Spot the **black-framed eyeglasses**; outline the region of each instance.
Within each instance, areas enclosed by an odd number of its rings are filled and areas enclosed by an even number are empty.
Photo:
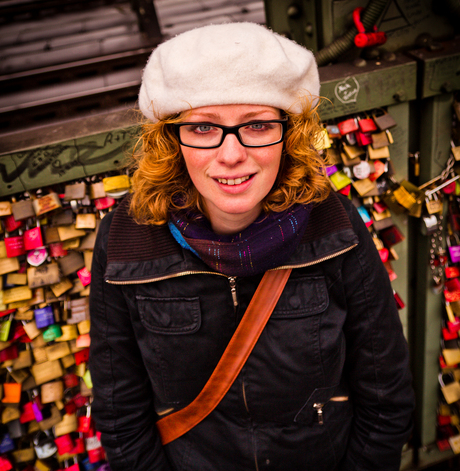
[[[234,126],[227,126],[210,123],[198,122],[174,123],[175,132],[181,145],[188,147],[203,149],[208,149],[220,147],[228,134],[234,134],[242,146],[247,147],[265,147],[281,143],[287,130],[287,125],[288,117],[277,120],[264,120],[244,123]]]

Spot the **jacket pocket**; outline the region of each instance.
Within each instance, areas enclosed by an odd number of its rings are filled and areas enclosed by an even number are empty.
[[[153,298],[141,296],[137,296],[137,302],[141,323],[148,330],[153,333],[167,335],[180,335],[196,333],[199,329],[201,324],[201,313],[199,299],[198,297],[185,298]]]
[[[302,276],[289,279],[272,315],[271,319],[289,319],[312,316],[325,311],[329,305],[329,301],[326,281],[324,276]]]
[[[349,396],[342,393],[336,385],[331,387],[321,388],[315,389],[310,396],[305,404],[297,414],[294,420],[295,422],[311,424],[326,425],[338,421],[342,421],[353,416],[353,407],[351,402]]]

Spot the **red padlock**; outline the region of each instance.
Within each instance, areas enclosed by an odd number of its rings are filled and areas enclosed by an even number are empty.
[[[11,463],[6,456],[0,456],[0,471],[9,471],[13,469],[13,467]]]
[[[75,445],[70,435],[71,434],[65,434],[63,435],[55,438],[54,441],[58,449],[58,454],[62,455],[70,452],[75,446]]]
[[[85,411],[84,412],[85,415],[82,415],[78,416],[78,426],[77,431],[83,433],[88,433],[91,429],[92,422],[91,413],[91,407],[87,406]]]
[[[353,12],[353,20],[358,31],[358,33],[355,37],[354,42],[357,47],[361,48],[373,46],[383,45],[387,41],[387,37],[385,32],[378,32],[376,24],[374,27],[374,31],[366,33],[363,25],[360,18],[363,7],[357,7]]]
[[[76,365],[87,362],[89,358],[89,348],[86,348],[84,349],[74,353],[75,361]]]
[[[100,210],[104,210],[109,208],[113,206],[116,202],[114,198],[107,196],[106,197],[95,199],[94,202],[96,209]]]
[[[78,376],[73,373],[68,373],[63,376],[64,383],[66,388],[72,388],[78,386],[80,381]]]
[[[67,250],[63,248],[63,243],[61,242],[57,242],[49,244],[49,250],[50,256],[55,258],[67,256],[68,252]]]
[[[18,350],[17,345],[18,344],[14,343],[8,347],[0,352],[0,362],[3,362],[8,360],[12,360],[18,358]]]
[[[358,122],[356,118],[350,118],[341,122],[337,125],[342,136],[356,131],[359,129]]]
[[[20,256],[26,253],[23,235],[19,234],[18,236],[10,237],[6,234],[4,239],[7,257],[12,258]]]
[[[35,420],[35,416],[33,408],[33,402],[32,401],[25,403],[22,407],[22,411],[19,419],[21,424],[27,423],[33,421],[31,420]]]
[[[372,139],[372,134],[369,132],[365,132],[357,131],[355,133],[357,144],[360,146],[365,146],[371,144],[372,144],[373,140]]]
[[[12,215],[5,217],[4,221],[5,231],[6,232],[13,232],[23,226],[23,222],[21,221],[16,221],[13,215]]]

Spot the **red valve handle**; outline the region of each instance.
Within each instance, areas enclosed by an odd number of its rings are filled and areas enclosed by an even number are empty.
[[[365,29],[363,24],[362,23],[360,18],[362,10],[365,9],[362,7],[357,7],[353,12],[353,19],[356,29],[357,27],[358,33],[365,33]]]

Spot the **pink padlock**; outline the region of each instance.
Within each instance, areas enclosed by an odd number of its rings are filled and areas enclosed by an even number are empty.
[[[41,228],[37,219],[37,227],[29,229],[24,232],[24,244],[27,251],[36,249],[44,246]]]
[[[355,133],[357,144],[360,146],[364,146],[372,144],[373,140],[372,138],[372,134],[369,132],[365,132],[357,131]]]
[[[57,242],[49,244],[49,248],[50,256],[54,258],[62,257],[67,256],[68,252],[67,250],[63,248],[63,246],[62,242]]]
[[[58,454],[62,455],[70,452],[75,446],[75,445],[70,435],[71,434],[65,434],[63,435],[55,438],[54,440],[58,449]]]
[[[115,199],[111,197],[107,196],[106,197],[95,199],[94,202],[96,209],[100,210],[104,210],[107,209],[115,204]]]
[[[86,267],[83,268],[77,271],[77,274],[83,286],[85,287],[91,283],[91,274]]]

